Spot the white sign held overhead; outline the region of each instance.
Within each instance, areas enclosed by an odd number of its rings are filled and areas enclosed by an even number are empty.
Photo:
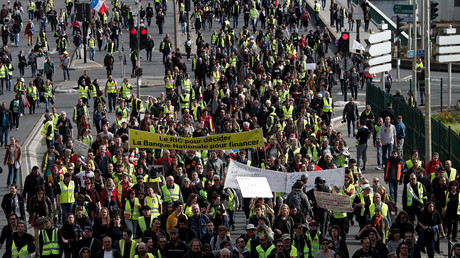
[[[437,36],[436,39],[436,44],[441,45],[456,45],[460,43],[460,35],[452,35],[448,36]]]
[[[306,70],[315,70],[316,68],[316,63],[307,63],[306,66]]]
[[[370,65],[368,66],[373,66],[385,63],[391,62],[392,58],[391,54],[386,54],[388,55],[385,55],[369,59],[365,60],[365,64]]]
[[[457,55],[440,55],[436,56],[436,61],[439,62],[444,63],[455,62],[459,62],[460,60],[460,54],[455,54]]]
[[[74,148],[73,146],[74,153],[80,156],[86,157],[88,155],[89,147],[89,146],[81,141],[75,141],[74,144]]]
[[[375,44],[380,42],[387,41],[391,39],[391,31],[389,30],[384,30],[386,31],[370,34],[368,34],[368,38],[364,39],[367,44]]]
[[[364,46],[360,43],[358,41],[354,40],[353,42],[353,46],[352,49],[363,51],[365,51],[365,50]]]
[[[273,198],[273,194],[269,184],[267,180],[267,178],[263,177],[237,177],[237,181],[239,185],[242,195],[245,198],[253,198],[257,197],[262,198]]]
[[[384,72],[389,71],[392,69],[392,65],[391,63],[388,63],[384,64],[371,67],[368,69],[365,70],[370,74],[375,74]]]
[[[389,41],[380,43],[374,44],[372,44],[367,46],[366,51],[369,55],[373,57],[382,55],[387,54],[391,52],[391,42]]]

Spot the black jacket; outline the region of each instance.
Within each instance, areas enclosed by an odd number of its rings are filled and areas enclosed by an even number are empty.
[[[2,110],[0,114],[0,126],[4,125],[3,124],[4,114],[6,118],[7,125],[11,130],[12,128],[12,118],[11,111],[7,109],[6,110]]]
[[[6,216],[14,212],[12,208],[12,197],[13,197],[11,193],[9,193],[4,196],[1,206],[4,211]],[[23,200],[23,197],[18,193],[17,192],[19,207],[21,214],[17,214],[21,219],[20,215],[22,215],[23,220],[24,219],[26,214],[25,213],[25,208]]]

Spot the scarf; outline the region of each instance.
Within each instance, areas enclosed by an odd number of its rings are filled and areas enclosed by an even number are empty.
[[[112,193],[114,189],[114,187],[107,187],[106,190],[107,190],[108,200],[110,201],[112,198]]]
[[[375,216],[374,222],[373,224],[375,228],[376,228],[378,232],[381,232],[381,225],[382,215],[378,215],[380,216]]]

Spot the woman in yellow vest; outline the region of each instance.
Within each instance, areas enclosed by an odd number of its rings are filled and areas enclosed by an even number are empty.
[[[367,221],[368,216],[369,212],[369,207],[373,202],[373,196],[371,193],[371,186],[368,184],[364,184],[362,187],[362,192],[360,193],[355,197],[353,205],[357,222],[359,223],[360,229],[361,230],[363,229]]]
[[[442,210],[442,215],[445,219],[447,231],[448,231],[447,236],[450,236],[452,233],[452,238],[455,242],[457,240],[458,224],[458,219],[460,212],[459,189],[458,191],[459,186],[458,182],[455,180],[448,183],[448,190],[446,194],[446,202],[445,206]]]
[[[125,199],[123,200],[122,205],[123,214],[125,223],[128,228],[132,231],[134,236],[136,236],[136,232],[138,221],[140,215],[139,210],[141,206],[139,199],[136,196],[136,192],[133,188],[128,191],[129,196]]]

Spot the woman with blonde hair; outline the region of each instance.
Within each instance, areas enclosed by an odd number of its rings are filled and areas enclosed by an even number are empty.
[[[289,214],[290,210],[288,205],[287,204],[283,204],[280,208],[278,213],[273,222],[273,226],[272,227],[275,234],[274,240],[275,239],[277,239],[281,237],[281,235],[286,234],[292,235],[294,231],[293,232],[293,228],[294,222],[292,218]]]

